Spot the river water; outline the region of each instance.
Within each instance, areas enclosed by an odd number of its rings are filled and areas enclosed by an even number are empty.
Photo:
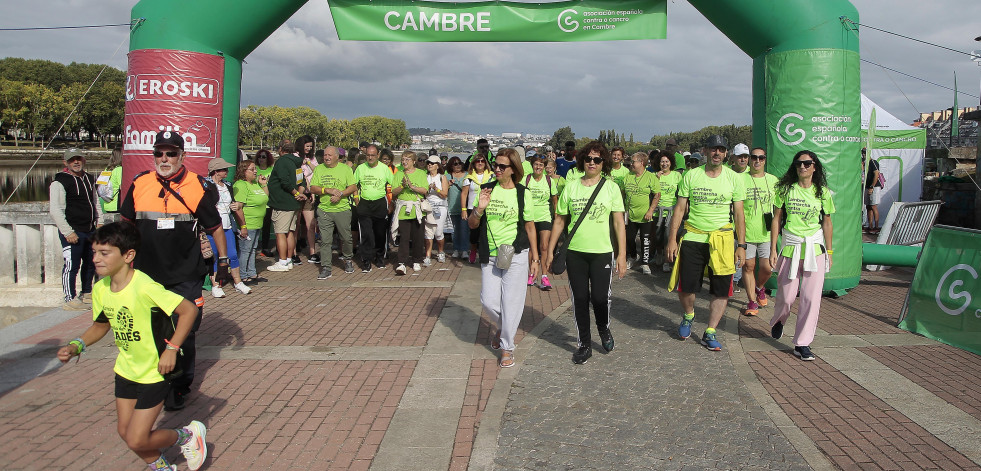
[[[64,169],[64,162],[57,160],[41,160],[28,172],[33,161],[23,160],[0,160],[0,205],[12,194],[10,202],[48,201],[48,189],[56,173]],[[107,162],[102,160],[91,160],[86,163],[85,170],[95,176],[105,168]]]

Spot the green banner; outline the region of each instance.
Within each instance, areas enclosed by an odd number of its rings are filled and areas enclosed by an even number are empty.
[[[938,225],[932,228],[928,235],[919,259],[899,327],[904,329],[977,354],[981,354],[981,231]]]
[[[872,139],[872,147],[876,149],[925,149],[926,143],[926,129],[896,130],[880,130],[875,131],[874,137]]]
[[[662,39],[666,38],[666,0],[578,0],[549,3],[526,3],[495,1],[456,3],[424,1],[385,0],[366,2],[362,0],[330,0],[329,5],[339,39],[344,40],[416,42],[557,42]]]
[[[842,292],[859,284],[861,269],[861,217],[862,203],[860,150],[866,138],[861,128],[860,64],[858,52],[839,49],[806,49],[771,53],[765,56],[764,73],[767,172],[781,177],[790,167],[794,155],[801,150],[812,150],[822,163],[829,187],[833,192],[837,212],[832,215],[834,257],[832,269],[825,278],[824,291]]]

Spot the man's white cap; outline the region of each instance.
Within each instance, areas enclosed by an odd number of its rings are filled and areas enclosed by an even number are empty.
[[[747,145],[742,143],[738,143],[734,148],[733,153],[735,155],[747,155],[751,152],[750,151]]]

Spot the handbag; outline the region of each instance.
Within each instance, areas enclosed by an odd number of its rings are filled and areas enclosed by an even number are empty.
[[[501,244],[497,246],[497,253],[495,261],[495,267],[502,270],[506,270],[510,267],[515,251],[514,245],[510,244]],[[488,230],[487,232],[490,236],[493,244],[496,245],[492,231]]]
[[[551,272],[555,274],[563,274],[566,270],[566,262],[568,245],[582,221],[588,213],[595,198],[606,181],[606,178],[601,178],[574,225],[571,231],[567,233],[563,230],[559,236],[554,249],[551,266]]]

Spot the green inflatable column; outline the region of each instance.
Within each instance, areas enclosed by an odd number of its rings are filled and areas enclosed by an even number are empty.
[[[688,1],[753,60],[753,144],[764,147],[768,154],[767,171],[780,177],[786,172],[796,152],[807,149],[816,153],[823,164],[838,212],[832,216],[833,225],[834,265],[825,280],[824,291],[842,294],[859,284],[862,260],[861,215],[862,206],[860,149],[861,141],[859,39],[852,26],[839,18],[846,17],[858,23],[858,10],[847,0],[690,0]]]

